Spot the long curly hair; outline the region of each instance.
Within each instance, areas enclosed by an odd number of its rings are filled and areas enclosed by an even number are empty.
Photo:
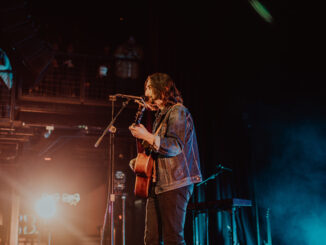
[[[171,77],[167,74],[163,73],[154,73],[150,75],[146,78],[145,85],[145,89],[149,79],[151,82],[151,86],[154,91],[159,97],[159,98],[163,100],[164,105],[180,103],[181,103],[182,105],[183,101],[180,91],[177,89],[175,84]]]

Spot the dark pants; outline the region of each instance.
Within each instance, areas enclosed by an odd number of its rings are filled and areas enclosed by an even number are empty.
[[[145,234],[144,240],[146,245],[156,245],[160,244],[169,245],[185,245],[184,234],[184,227],[188,202],[190,198],[193,191],[193,184],[184,187],[166,192],[156,195],[153,192],[153,187],[150,195],[147,200],[146,207]]]

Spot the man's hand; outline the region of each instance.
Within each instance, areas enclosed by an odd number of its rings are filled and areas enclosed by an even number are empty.
[[[139,139],[145,140],[146,141],[150,144],[152,145],[154,142],[154,135],[149,132],[148,131],[144,126],[145,125],[140,124],[138,125],[132,124],[129,128],[130,131],[133,136]]]

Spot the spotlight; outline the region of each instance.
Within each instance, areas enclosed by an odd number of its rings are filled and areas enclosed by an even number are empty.
[[[34,208],[36,212],[41,218],[48,219],[53,218],[56,213],[57,208],[56,207],[56,200],[53,196],[46,194],[44,194],[40,199],[36,201],[35,206]]]
[[[106,77],[108,74],[108,67],[104,65],[101,65],[99,68],[99,76],[102,77]]]
[[[125,188],[126,177],[124,173],[121,171],[116,171],[115,174],[114,185],[114,189],[119,192],[122,192]]]
[[[54,126],[46,126],[46,130],[47,130],[44,134],[44,138],[49,138],[51,134],[54,129]]]
[[[9,58],[6,53],[5,51],[0,48],[0,84],[2,80],[8,88],[10,90],[13,84],[13,78],[12,67],[10,63]]]

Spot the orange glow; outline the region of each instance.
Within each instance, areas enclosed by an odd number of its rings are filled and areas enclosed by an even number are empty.
[[[35,206],[35,210],[38,215],[42,218],[49,219],[54,217],[56,213],[57,210],[56,205],[56,201],[54,197],[50,195],[44,194],[40,199],[36,201]]]

